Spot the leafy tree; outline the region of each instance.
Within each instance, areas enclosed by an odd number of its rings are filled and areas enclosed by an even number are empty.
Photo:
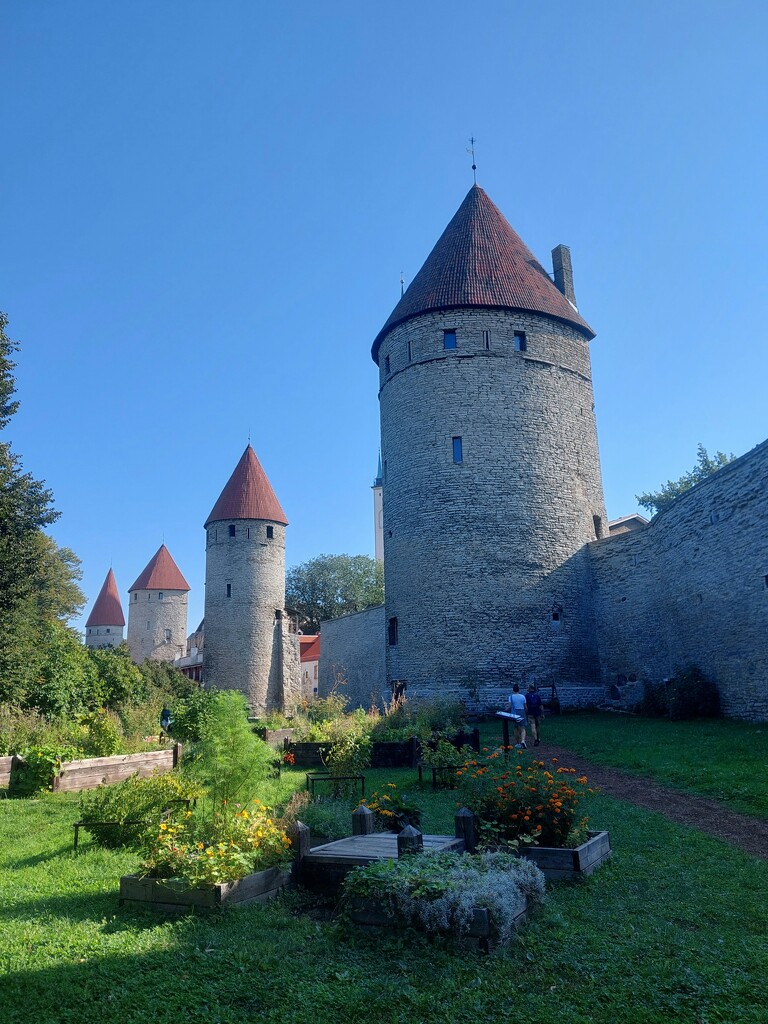
[[[321,622],[383,603],[384,597],[383,566],[374,559],[363,555],[322,555],[289,569],[286,579],[286,606],[298,614],[301,628],[310,632],[317,632]]]
[[[99,678],[104,706],[114,709],[123,704],[145,701],[149,693],[149,684],[139,669],[132,661],[126,644],[122,644],[115,648],[89,649],[89,656],[94,665]]]
[[[668,481],[659,491],[636,495],[636,499],[640,505],[655,514],[669,506],[676,498],[732,461],[737,457],[732,454],[728,455],[719,451],[711,457],[701,442],[697,447],[697,460],[692,470],[685,474],[676,481]]]

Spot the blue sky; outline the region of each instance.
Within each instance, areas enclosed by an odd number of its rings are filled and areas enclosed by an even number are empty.
[[[373,553],[371,487],[378,451],[377,377],[369,346],[398,299],[400,270],[410,282],[472,183],[467,139],[477,137],[478,180],[542,263],[557,242],[571,245],[578,307],[597,332],[591,353],[608,517],[636,511],[635,495],[691,468],[698,443],[740,455],[767,437],[766,141],[768,5],[760,1],[496,2],[284,3],[178,0],[105,4],[94,0],[5,0],[0,5],[0,122],[4,144],[0,172],[0,302],[21,345],[17,374],[21,407],[8,432],[28,471],[48,481],[62,515],[51,533],[80,556],[90,603],[112,563],[122,597],[164,539],[190,584],[190,630],[203,614],[204,521],[246,445],[248,434],[289,518],[288,565],[325,553]]]

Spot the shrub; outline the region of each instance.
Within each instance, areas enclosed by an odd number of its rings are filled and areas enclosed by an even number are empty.
[[[84,729],[83,747],[85,756],[92,757],[103,757],[110,756],[120,753],[123,748],[123,735],[122,726],[119,719],[115,714],[104,709],[88,713],[80,718],[80,724]]]
[[[640,707],[640,713],[648,717],[666,717],[669,710],[667,688],[665,682],[659,682],[643,681],[643,695]]]
[[[171,731],[174,738],[181,742],[195,741],[200,740],[205,733],[210,724],[211,717],[214,712],[218,692],[214,689],[208,690],[199,688],[189,693],[185,698],[172,701],[172,722]],[[159,717],[160,707],[154,724],[154,729],[159,729]]]
[[[371,740],[366,727],[366,716],[361,712],[327,723],[326,734],[328,745],[322,753],[322,760],[329,773],[334,776],[357,774],[370,765],[371,755]]]
[[[81,819],[91,823],[83,827],[99,845],[110,847],[130,846],[140,843],[148,828],[158,824],[162,814],[181,801],[195,799],[201,795],[201,791],[182,779],[178,773],[155,774],[145,779],[135,775],[120,783],[100,787],[82,794],[80,800]]]
[[[559,847],[578,844],[586,833],[587,818],[577,819],[576,812],[581,797],[588,793],[586,776],[576,777],[575,769],[560,767],[554,757],[549,770],[544,761],[532,760],[525,767],[521,764],[505,766],[500,750],[483,759],[475,759],[457,771],[467,807],[478,815],[481,825],[487,825],[501,841],[534,839],[540,845]]]
[[[256,800],[247,806],[236,805],[223,808],[210,819],[204,819],[188,811],[173,816],[147,835],[141,869],[144,874],[162,878],[181,878],[193,886],[234,881],[250,873],[282,864],[286,861],[291,843],[284,830],[275,820],[270,809]]]
[[[21,797],[31,796],[39,792],[53,789],[52,782],[60,770],[62,762],[76,759],[82,756],[82,751],[75,748],[43,746],[37,746],[23,751],[21,755],[23,762],[14,775],[13,786],[13,795]]]
[[[303,798],[295,804],[291,801],[286,809],[285,818],[287,823],[300,819],[310,830],[313,835],[321,836],[331,840],[342,839],[351,833],[351,816],[353,809],[353,801],[342,797],[316,796],[312,800],[306,792],[294,794],[296,798]]]
[[[397,860],[386,860],[352,870],[343,882],[342,899],[345,903],[354,898],[372,898],[382,901],[391,917],[431,932],[462,935],[469,931],[475,907],[485,907],[500,941],[507,940],[514,929],[519,897],[525,897],[531,906],[544,900],[545,886],[543,873],[532,862],[502,853],[482,854],[474,857],[452,853],[434,854],[426,853]]]
[[[720,698],[717,686],[706,678],[698,666],[690,665],[680,671],[669,681],[667,689],[668,712],[670,719],[677,720],[706,717],[717,717],[720,713]]]

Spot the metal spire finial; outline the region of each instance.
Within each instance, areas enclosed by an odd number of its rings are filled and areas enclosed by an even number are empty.
[[[402,270],[401,271],[400,277],[401,295],[401,299],[404,293],[404,274]]]
[[[470,137],[471,148],[467,148],[467,153],[471,155],[472,159],[472,167],[474,183],[475,185],[477,184],[476,177],[476,171],[475,152],[474,147],[477,140],[473,137]]]

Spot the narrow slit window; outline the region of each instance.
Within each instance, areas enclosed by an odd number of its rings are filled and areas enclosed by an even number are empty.
[[[443,336],[444,348],[445,350],[456,349],[457,345],[456,330],[446,330],[443,332],[444,338]]]
[[[413,358],[412,342],[410,339],[407,343],[407,347],[408,361],[411,362]]]
[[[483,346],[485,350],[490,350],[491,346],[491,339],[489,330],[483,330]]]
[[[165,632],[165,641],[166,643],[170,643],[172,638],[172,633],[170,629],[166,629]]]
[[[164,599],[164,592],[158,592],[158,600],[161,601]]]
[[[388,622],[388,646],[396,646],[398,642],[398,621],[397,617],[391,617]]]
[[[232,587],[231,583],[227,583],[226,586],[226,596],[227,598],[231,598],[232,594]]]
[[[267,539],[273,539],[274,535],[274,529],[272,525],[268,525],[266,528],[266,535]]]
[[[525,332],[515,331],[514,334],[514,347],[516,351],[521,352],[527,351],[527,341]]]
[[[384,369],[385,375],[389,375],[391,371],[390,361],[390,357],[386,355]]]
[[[463,446],[462,437],[452,437],[452,446],[453,462],[458,464],[463,462]]]
[[[234,524],[230,524],[228,530],[229,528],[229,537],[235,537],[236,535],[236,527]]]

